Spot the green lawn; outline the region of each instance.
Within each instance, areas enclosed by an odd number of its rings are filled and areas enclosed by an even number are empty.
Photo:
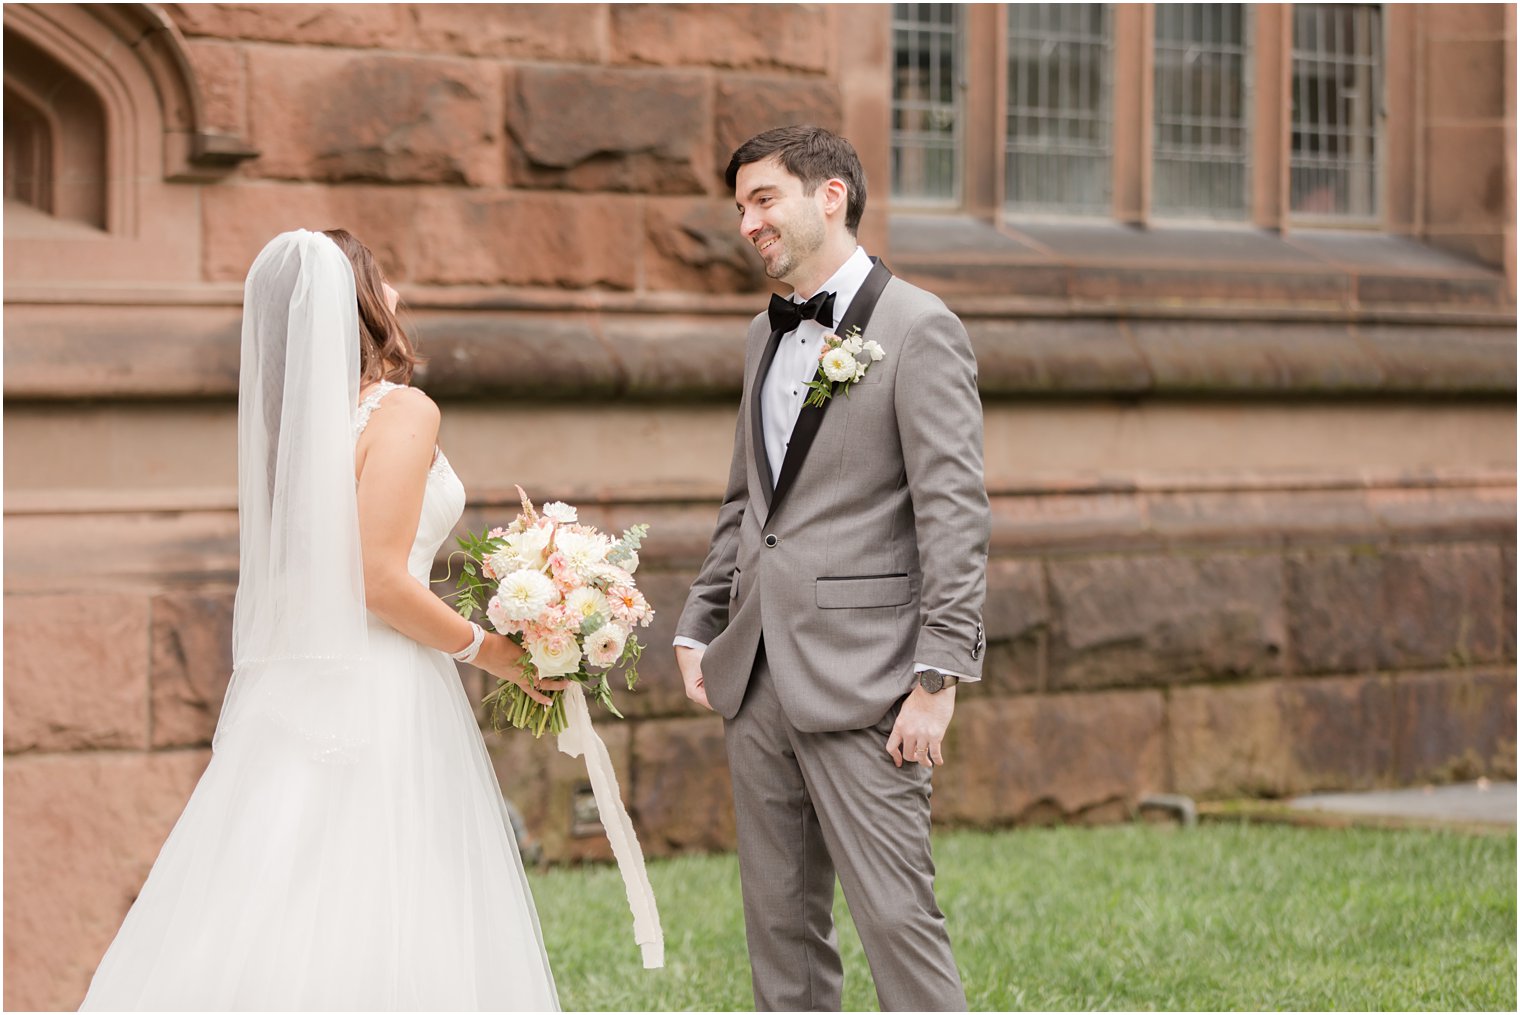
[[[1516,837],[1409,831],[1340,830],[1213,824],[1187,831],[1151,826],[944,833],[934,839],[940,895],[972,1010],[1083,1009],[1508,1009],[1516,1007]],[[531,875],[563,1008],[583,1010],[742,1010],[752,1008],[735,857],[721,854],[656,862],[649,867],[666,935],[667,966],[658,972],[641,970],[620,880],[613,867],[559,868]],[[867,965],[841,895],[835,902],[845,962],[845,1010],[875,1010]]]

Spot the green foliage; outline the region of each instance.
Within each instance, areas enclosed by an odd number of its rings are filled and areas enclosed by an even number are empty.
[[[1333,830],[1214,824],[1187,831],[1148,825],[943,833],[936,836],[937,890],[973,1011],[1126,1009],[1219,1010],[1516,1009],[1516,842],[1514,834],[1487,836],[1405,831]],[[574,867],[529,873],[565,1010],[744,1010],[752,1008],[736,861],[730,854],[656,861],[649,866],[666,936],[666,969],[641,970],[621,882],[611,866]],[[841,896],[835,906],[845,965],[845,1010],[875,1010],[875,999],[860,943]]]

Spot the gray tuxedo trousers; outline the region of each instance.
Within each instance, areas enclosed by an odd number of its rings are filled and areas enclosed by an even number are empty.
[[[964,327],[937,297],[894,277],[878,263],[835,330],[844,335],[855,324],[886,353],[848,392],[800,413],[774,486],[763,437],[759,392],[779,340],[761,314],[751,324],[730,476],[710,548],[676,626],[676,634],[708,644],[701,665],[709,702],[724,718],[736,809],[746,922],[758,1009],[838,1009],[841,979],[830,914],[836,871],[867,953],[883,1009],[950,1010],[966,1005],[940,911],[935,904],[929,841],[929,771],[917,765],[894,766],[884,749],[901,701],[913,689],[915,661],[979,678],[984,644],[981,622],[990,520],[982,463],[982,423],[975,359]]]
[[[965,1011],[967,1004],[933,885],[935,869],[930,851],[930,772],[918,764],[895,765],[884,749],[898,711],[895,706],[874,725],[857,730],[816,733],[797,731],[782,710],[762,646],[742,707],[734,718],[725,722],[725,741],[733,780],[742,887],[753,991],[757,1011],[840,1011],[843,975],[832,917],[836,872],[864,947],[882,1011]]]

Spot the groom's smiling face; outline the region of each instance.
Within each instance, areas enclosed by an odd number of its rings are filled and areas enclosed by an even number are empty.
[[[802,181],[787,170],[775,155],[740,167],[736,176],[736,203],[740,213],[740,233],[754,245],[762,257],[768,277],[790,283],[824,245],[827,232],[827,223],[820,198],[823,185],[810,194],[806,192]]]

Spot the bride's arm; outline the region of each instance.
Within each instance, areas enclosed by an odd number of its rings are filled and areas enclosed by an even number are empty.
[[[415,537],[439,428],[439,410],[429,397],[416,389],[404,388],[391,392],[371,418],[360,439],[356,455],[357,495],[366,607],[400,633],[423,644],[450,653],[466,649],[474,634],[469,623],[410,575],[406,567]],[[501,677],[521,683],[521,649],[501,635],[488,631],[473,664]],[[563,687],[565,682],[544,680],[538,686],[552,691]],[[546,703],[548,698],[520,683],[531,696]]]

